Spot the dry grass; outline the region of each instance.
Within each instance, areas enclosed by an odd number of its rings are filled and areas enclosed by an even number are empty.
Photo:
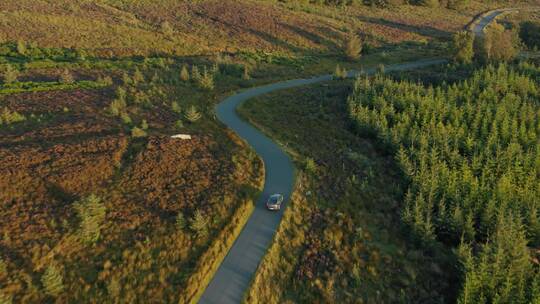
[[[256,51],[276,52],[334,51],[340,47],[343,39],[350,29],[358,31],[374,44],[424,40],[443,37],[465,25],[473,15],[485,9],[484,5],[474,4],[465,12],[408,6],[391,9],[380,9],[364,7],[334,8],[285,4],[269,1],[237,0],[222,1],[210,0],[193,2],[189,1],[114,1],[90,2],[84,1],[8,0],[0,3],[0,35],[10,40],[23,40],[36,42],[41,46],[70,47],[85,48],[102,55],[124,55],[160,52],[179,55],[207,54],[221,52]],[[172,35],[161,32],[161,23],[168,21],[174,31]]]

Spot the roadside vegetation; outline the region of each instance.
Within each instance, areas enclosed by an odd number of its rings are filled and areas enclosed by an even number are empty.
[[[395,73],[387,76],[380,72],[374,77],[363,77],[351,83],[344,81],[275,93],[247,102],[241,109],[242,115],[274,137],[295,156],[298,166],[306,171],[304,187],[292,203],[269,252],[262,263],[246,297],[246,303],[308,302],[323,298],[325,302],[403,302],[434,301],[468,303],[490,303],[500,301],[507,303],[532,303],[538,300],[537,225],[538,170],[536,163],[538,148],[538,67],[533,63],[477,65],[485,59],[475,55],[472,37],[465,33],[458,33],[454,37],[456,63],[417,71]],[[369,247],[357,234],[369,231]],[[370,257],[381,253],[383,263],[376,264]],[[505,61],[505,57],[491,58],[490,62]],[[277,128],[281,119],[288,128]],[[278,290],[271,286],[280,281]],[[336,197],[328,198],[329,193],[336,193]],[[408,290],[412,279],[414,290]],[[377,273],[376,284],[371,278]],[[319,213],[315,222],[313,212]]]

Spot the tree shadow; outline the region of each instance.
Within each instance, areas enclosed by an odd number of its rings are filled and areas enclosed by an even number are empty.
[[[204,13],[198,12],[197,14],[199,17],[213,21],[213,22],[221,24],[229,28],[238,28],[248,32],[251,34],[256,36],[269,43],[289,50],[293,52],[299,52],[304,50],[299,47],[293,45],[283,40],[266,33],[252,29],[247,27],[221,20]]]
[[[368,23],[390,27],[397,29],[406,31],[411,32],[422,35],[440,39],[441,38],[447,38],[451,36],[451,32],[445,31],[428,26],[416,26],[388,20],[377,18],[372,17],[358,16],[358,20]]]
[[[338,49],[339,45],[333,41],[325,37],[321,36],[309,31],[288,24],[280,23],[280,25],[315,44],[325,46],[329,49]],[[321,30],[321,32],[328,32],[336,37],[340,36],[336,30],[322,29],[322,27],[318,27],[318,30]]]

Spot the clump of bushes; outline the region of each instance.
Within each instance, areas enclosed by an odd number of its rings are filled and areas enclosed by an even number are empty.
[[[5,106],[3,110],[0,114],[0,126],[3,125],[9,125],[13,123],[21,122],[26,120],[25,116],[15,111],[11,111],[6,107]]]
[[[486,29],[484,37],[479,42],[477,55],[482,62],[506,62],[515,58],[518,53],[518,38],[515,32],[510,30],[505,30],[502,25],[496,23]]]
[[[453,35],[453,52],[454,50],[453,59],[456,62],[467,64],[471,62],[474,56],[474,34],[470,32],[464,31],[460,31]]]

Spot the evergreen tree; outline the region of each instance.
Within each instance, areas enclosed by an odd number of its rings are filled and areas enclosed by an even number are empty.
[[[209,73],[208,72],[206,68],[205,68],[202,75],[199,79],[198,82],[200,87],[207,90],[213,90],[214,88],[214,76]]]
[[[362,48],[362,44],[360,38],[355,34],[351,34],[347,41],[346,45],[345,46],[345,54],[348,59],[352,61],[355,61],[359,59],[361,54]]]
[[[105,218],[106,214],[106,208],[99,197],[93,194],[78,202],[74,205],[77,212],[81,221],[80,224],[80,236],[82,241],[86,243],[91,244],[95,243],[100,237],[101,233],[101,225]]]
[[[190,77],[188,69],[186,65],[183,65],[181,70],[180,73],[180,80],[184,82],[185,82],[189,81]]]
[[[199,120],[202,116],[194,105],[193,105],[189,107],[185,113],[184,116],[189,122],[193,123]]]
[[[45,271],[41,279],[44,288],[46,293],[52,296],[57,296],[64,290],[63,277],[60,267],[54,263],[48,266]]]
[[[179,230],[183,230],[185,228],[186,222],[184,216],[181,212],[179,212],[176,217],[176,225],[178,229]]]
[[[70,71],[66,69],[64,69],[60,75],[59,79],[61,83],[70,84],[74,82],[74,78]]]
[[[20,39],[17,43],[17,50],[18,54],[23,56],[26,55],[27,51],[27,46],[25,42],[21,40]]]
[[[14,69],[10,64],[7,64],[3,75],[4,77],[4,83],[8,84],[12,83],[17,82],[17,77],[18,79],[19,74],[18,70]]]
[[[464,63],[466,64],[471,63],[474,55],[474,51],[473,47],[474,41],[474,34],[466,31],[460,31],[453,35],[453,52],[454,50],[453,58],[455,62]]]
[[[198,237],[203,238],[207,236],[208,234],[208,220],[203,214],[200,210],[196,210],[191,222],[190,228],[195,232]]]

